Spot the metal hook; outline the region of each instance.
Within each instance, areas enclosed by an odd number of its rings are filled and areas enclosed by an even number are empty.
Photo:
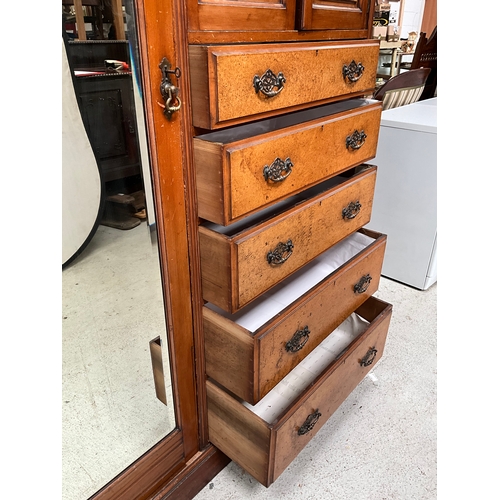
[[[160,91],[165,103],[164,113],[170,121],[173,112],[180,110],[182,103],[178,95],[179,90],[171,81],[168,74],[174,74],[178,79],[181,75],[181,70],[177,67],[171,71],[171,66],[168,60],[164,57],[160,63],[159,67],[162,72],[162,80],[160,84]],[[172,102],[177,104],[172,105]]]
[[[182,103],[180,99],[176,93],[175,96],[172,96],[172,92],[170,88],[168,89],[169,95],[169,96],[165,104],[166,112],[168,112],[172,113],[176,111],[180,110]],[[171,103],[174,99],[178,102],[178,104],[173,106],[170,105]]]

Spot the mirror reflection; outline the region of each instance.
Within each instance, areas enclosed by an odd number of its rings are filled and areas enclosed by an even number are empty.
[[[82,500],[90,497],[175,428],[175,413],[171,383],[166,323],[156,231],[156,224],[138,60],[138,49],[132,0],[63,0],[62,107],[63,111],[62,200],[63,207],[62,336],[63,370],[62,397],[63,441],[63,500]]]

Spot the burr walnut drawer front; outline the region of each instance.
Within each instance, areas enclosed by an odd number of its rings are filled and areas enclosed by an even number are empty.
[[[265,486],[274,482],[378,361],[383,353],[392,311],[392,306],[371,296],[330,335],[257,405],[252,406],[235,398],[213,381],[207,379],[207,394],[209,439],[213,444]]]
[[[229,224],[247,215],[375,157],[377,147],[381,115],[381,103],[359,99],[353,99],[287,115],[200,136],[194,139],[194,163],[196,169],[199,217],[223,225]]]
[[[230,313],[234,313],[292,274],[332,246],[370,221],[376,174],[376,166],[362,165],[353,176],[346,179],[338,176],[305,191],[228,227],[205,223],[199,226],[199,232],[203,299]]]
[[[232,316],[211,304],[206,304],[203,309],[206,375],[245,401],[255,404],[263,397],[312,351],[359,306],[377,290],[379,282],[386,242],[386,235],[362,229],[340,242],[309,264],[250,305]]]
[[[322,42],[234,45],[190,45],[189,50],[193,121],[195,127],[214,129],[308,107],[312,104],[322,104],[342,98],[365,94],[374,90],[380,43],[376,40],[360,40],[345,42]]]

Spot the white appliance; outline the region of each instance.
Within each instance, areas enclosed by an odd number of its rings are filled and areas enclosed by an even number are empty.
[[[378,166],[376,186],[371,220],[367,227],[387,235],[387,246],[382,271],[382,275],[424,291],[437,281],[437,97],[405,106],[383,111],[376,159],[369,162]]]

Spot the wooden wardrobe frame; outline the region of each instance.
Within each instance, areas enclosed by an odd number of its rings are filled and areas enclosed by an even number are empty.
[[[164,0],[134,0],[141,59],[146,117],[157,219],[160,260],[165,301],[174,398],[176,409],[176,427],[172,432],[94,495],[91,500],[191,499],[223,468],[229,463],[229,459],[209,443],[207,429],[204,355],[197,355],[204,352],[201,317],[202,298],[197,240],[197,221],[191,138],[184,132],[191,129],[189,74],[187,59],[186,13],[183,2]],[[181,76],[175,83],[179,88],[183,106],[169,121],[164,114],[163,102],[159,89],[162,74],[158,64],[166,56],[172,64],[181,68]]]

